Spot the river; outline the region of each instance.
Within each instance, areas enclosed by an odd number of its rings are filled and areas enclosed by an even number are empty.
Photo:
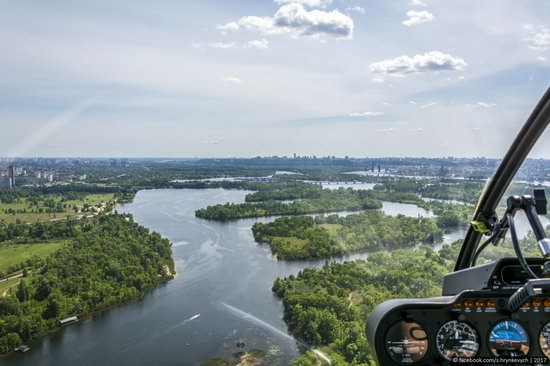
[[[282,319],[283,305],[270,291],[275,278],[296,274],[306,266],[322,266],[326,260],[288,262],[274,260],[268,246],[255,244],[250,228],[256,221],[269,222],[274,218],[247,219],[224,223],[203,220],[193,216],[196,209],[223,202],[242,203],[247,191],[212,189],[202,190],[183,189],[179,190],[148,190],[138,192],[133,203],[125,205],[119,211],[133,214],[137,222],[161,234],[173,242],[173,254],[178,275],[172,280],[148,292],[141,300],[120,306],[90,317],[30,343],[32,350],[24,354],[14,353],[0,360],[1,364],[12,365],[61,366],[116,365],[194,365],[213,357],[229,357],[242,349],[235,346],[243,340],[245,350],[252,348],[271,349],[279,352],[279,363],[284,365],[299,354],[297,343],[287,335],[287,327]],[[416,206],[391,203],[384,203],[384,210],[389,214],[403,213],[413,216],[426,212]],[[366,252],[340,257],[339,261],[368,257]]]

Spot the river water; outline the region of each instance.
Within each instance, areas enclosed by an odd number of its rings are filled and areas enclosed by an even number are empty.
[[[214,189],[200,190],[183,189],[179,190],[148,190],[138,192],[133,203],[125,205],[119,211],[133,214],[136,222],[162,234],[173,242],[173,256],[176,263],[177,275],[174,279],[148,292],[141,300],[120,306],[82,320],[59,331],[30,343],[32,350],[24,354],[15,353],[0,360],[0,364],[13,365],[60,366],[111,365],[196,365],[212,357],[230,357],[235,352],[252,348],[269,349],[278,354],[278,362],[283,366],[299,354],[297,344],[287,333],[287,328],[282,318],[283,306],[270,290],[275,278],[296,274],[306,266],[322,266],[326,260],[287,262],[274,260],[267,246],[255,244],[250,228],[256,221],[269,222],[274,218],[247,219],[224,223],[203,220],[193,216],[196,209],[223,202],[242,203],[247,191]],[[407,214],[413,216],[429,213],[413,205],[384,203],[384,211],[389,214]],[[338,261],[367,258],[366,252],[340,257]],[[452,233],[444,239],[450,241],[464,233]],[[241,341],[246,345],[241,349],[235,345]]]

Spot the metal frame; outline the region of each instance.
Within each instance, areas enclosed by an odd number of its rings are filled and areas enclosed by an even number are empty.
[[[480,198],[474,214],[474,220],[479,220],[484,221],[484,218],[491,217],[494,213],[498,204],[519,168],[530,152],[533,147],[548,125],[550,121],[550,87],[537,105],[520,131]],[[454,270],[456,271],[471,267],[473,256],[479,244],[479,242],[483,234],[475,230],[471,225],[463,242]]]

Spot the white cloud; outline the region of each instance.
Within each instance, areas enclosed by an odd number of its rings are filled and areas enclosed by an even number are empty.
[[[387,102],[382,102],[382,105],[387,106],[391,106],[391,103]]]
[[[223,77],[221,80],[226,83],[236,84],[240,84],[242,81],[241,79],[236,77],[230,76],[228,77]]]
[[[337,10],[328,11],[318,10],[317,9],[309,11],[305,9],[303,5],[299,3],[283,4],[273,17],[246,16],[241,18],[237,21],[217,26],[218,29],[225,33],[244,29],[270,35],[277,34],[284,34],[310,36],[317,38],[325,35],[339,38],[352,39],[354,23],[351,18]]]
[[[424,1],[420,0],[411,0],[411,4],[417,6],[427,6],[427,5]]]
[[[547,58],[542,56],[538,56],[536,59],[537,61],[542,62],[546,62],[547,60]]]
[[[371,82],[376,83],[383,83],[385,81],[384,78],[376,76],[371,79]]]
[[[368,111],[366,112],[353,112],[348,115],[351,117],[377,117],[382,116],[385,114],[382,112],[372,112]]]
[[[529,43],[529,48],[539,51],[545,51],[550,49],[550,29],[545,26],[537,26],[530,24],[525,24],[524,27],[529,36],[523,39]]]
[[[488,103],[480,101],[476,104],[480,107],[486,108],[490,108],[496,106],[496,104],[494,103]]]
[[[411,10],[406,13],[408,19],[401,23],[407,26],[413,26],[433,21],[434,17],[435,16],[431,13],[427,11],[417,11]]]
[[[224,25],[217,25],[217,27],[216,28],[222,32],[224,34],[225,34],[238,31],[240,28],[239,24],[235,22],[230,22]]]
[[[414,101],[413,102],[412,100],[408,102],[408,104],[413,105],[417,105],[418,103]]]
[[[292,3],[294,3],[304,5],[310,7],[319,7],[324,8],[332,3],[332,0],[274,0],[275,3],[281,5]]]
[[[346,11],[351,12],[355,12],[360,14],[364,14],[366,13],[366,9],[364,7],[358,6],[352,6],[347,8],[346,7]]]
[[[265,39],[260,39],[262,40],[253,40],[249,42],[242,47],[246,48],[266,49],[268,49],[269,42]]]
[[[463,59],[454,57],[449,54],[446,54],[439,51],[431,51],[423,54],[418,54],[412,57],[404,55],[391,59],[386,59],[382,61],[374,63],[369,66],[370,71],[375,72],[391,74],[400,74],[448,70],[462,70],[467,64]]]
[[[225,49],[233,49],[237,48],[237,45],[234,43],[214,42],[212,42],[207,44],[210,48]]]
[[[386,129],[378,129],[373,132],[377,133],[390,133],[395,132],[395,128],[388,128]]]
[[[408,130],[411,132],[420,132],[424,131],[424,129],[420,127],[419,128],[411,129]]]
[[[435,102],[431,102],[426,104],[421,105],[422,108],[427,108],[435,106],[436,104]]]
[[[491,108],[496,106],[498,104],[493,103],[489,103],[481,101],[480,101],[475,104],[465,104],[465,108],[471,110],[471,109],[484,108]]]

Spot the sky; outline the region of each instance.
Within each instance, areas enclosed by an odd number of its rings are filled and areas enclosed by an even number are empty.
[[[465,0],[461,1],[425,0],[283,0],[77,1],[0,1],[0,156],[111,157],[231,157],[302,155],[371,157],[376,156],[502,156],[550,83],[550,2],[546,0]],[[550,132],[546,132],[533,152],[533,156],[550,158]]]

